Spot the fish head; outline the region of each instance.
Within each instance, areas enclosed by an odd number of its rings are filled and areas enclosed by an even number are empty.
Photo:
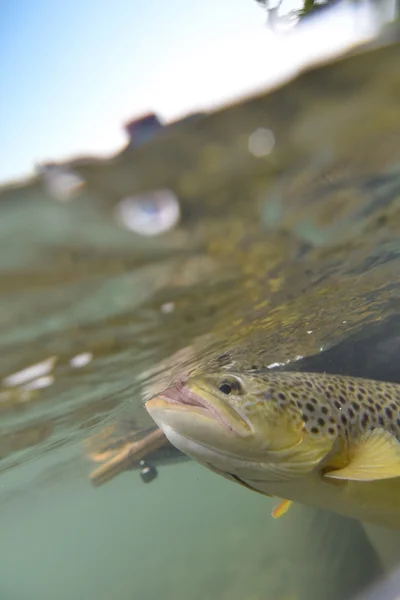
[[[328,449],[327,444],[313,443],[305,429],[301,412],[293,403],[285,401],[286,395],[269,386],[268,378],[239,374],[215,373],[191,378],[185,382],[169,388],[146,403],[146,409],[173,445],[201,463],[226,471],[231,466],[231,471],[249,468],[252,472],[259,471],[267,472],[267,465],[274,465],[274,473],[287,469],[294,475],[293,463],[299,467],[299,472],[312,468]]]

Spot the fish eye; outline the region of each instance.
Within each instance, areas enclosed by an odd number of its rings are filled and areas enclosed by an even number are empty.
[[[227,381],[228,380],[223,381],[219,386],[219,391],[227,395],[231,394],[233,392],[239,393],[242,391],[242,387],[239,381],[235,379],[234,379]]]
[[[231,385],[227,383],[224,383],[219,386],[219,390],[223,393],[229,395],[232,391],[232,387]]]

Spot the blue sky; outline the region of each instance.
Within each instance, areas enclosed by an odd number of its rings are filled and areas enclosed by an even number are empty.
[[[126,142],[122,126],[125,120],[152,109],[167,121],[193,110],[213,107],[274,82],[285,67],[293,70],[313,54],[323,52],[323,47],[339,47],[345,38],[354,35],[354,23],[348,32],[342,23],[330,26],[331,40],[321,25],[314,33],[309,31],[299,40],[273,35],[266,25],[266,15],[254,0],[68,0],[1,0],[0,5],[0,68],[2,87],[0,98],[0,182],[30,174],[35,161],[60,160],[79,154],[103,155],[113,153]]]
[[[34,161],[82,152],[92,153],[113,151],[125,141],[121,125],[125,119],[146,110],[157,109],[166,119],[191,109],[185,89],[188,83],[176,76],[181,64],[193,54],[218,44],[222,51],[220,40],[232,40],[243,32],[265,32],[265,16],[255,0],[203,0],[196,2],[188,0],[90,0],[3,0],[0,5],[0,69],[2,84],[0,99],[0,126],[1,136],[0,181],[29,172]],[[163,85],[167,90],[168,101],[163,105]],[[207,59],[200,68],[207,70]],[[159,80],[163,81],[161,88],[156,85]],[[177,86],[184,88],[181,95]],[[167,83],[170,72],[171,86]],[[170,87],[176,87],[173,95]]]

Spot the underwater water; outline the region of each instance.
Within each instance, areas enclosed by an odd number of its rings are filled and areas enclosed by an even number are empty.
[[[98,488],[91,485],[90,472],[102,459],[95,456],[96,438],[105,430],[124,437],[132,430],[153,425],[142,404],[183,373],[226,368],[281,368],[328,371],[400,382],[398,371],[399,327],[400,125],[398,114],[400,83],[397,29],[387,42],[310,70],[281,87],[159,134],[139,148],[127,148],[110,160],[77,160],[69,165],[85,183],[70,200],[60,199],[39,178],[0,190],[0,379],[0,599],[35,600],[85,598],[92,600],[164,599],[331,600],[349,598],[397,565],[400,547],[392,532],[378,531],[351,520],[298,506],[276,522],[269,515],[275,503],[209,473],[191,461],[164,461],[154,482],[144,485],[137,470],[127,471]],[[134,208],[170,227],[160,235],[140,236],[115,208],[125,198],[133,198]],[[159,200],[143,207],[144,193],[168,190]],[[161,215],[166,197],[175,219]]]

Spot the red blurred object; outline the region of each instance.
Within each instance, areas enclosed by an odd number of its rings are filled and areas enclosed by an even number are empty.
[[[163,126],[163,125],[155,113],[150,113],[126,123],[124,127],[130,139],[130,145],[134,146],[138,146],[152,138]]]

